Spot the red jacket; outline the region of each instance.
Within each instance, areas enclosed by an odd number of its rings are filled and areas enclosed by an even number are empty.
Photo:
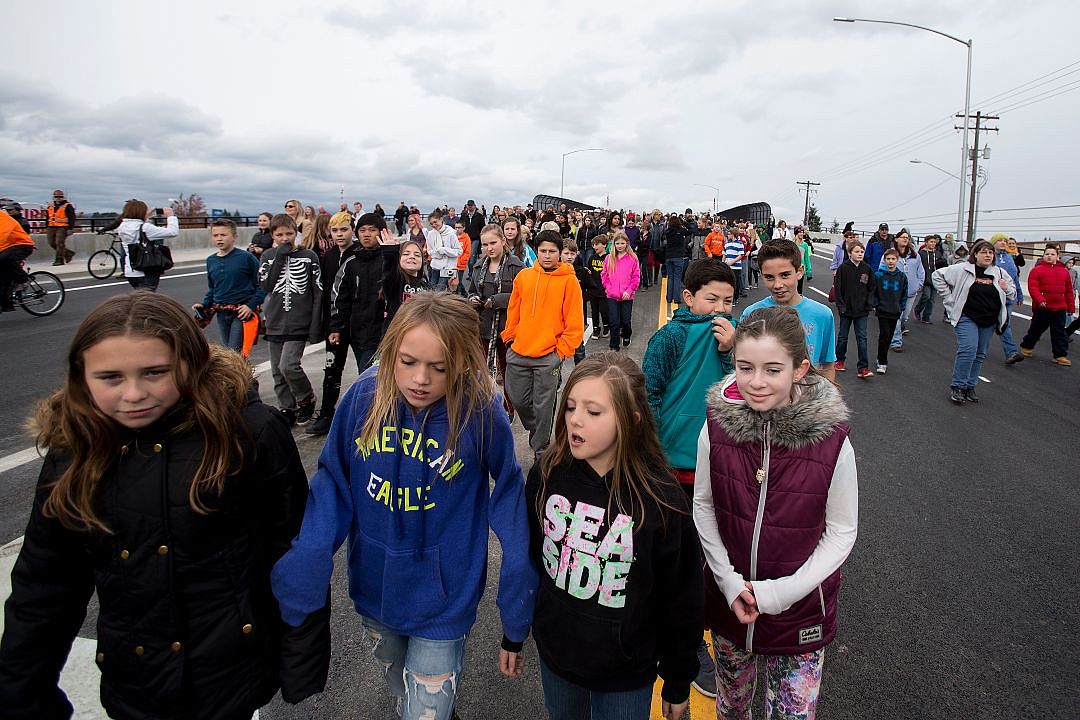
[[[1075,303],[1074,292],[1069,271],[1063,264],[1059,262],[1052,265],[1041,261],[1029,272],[1028,285],[1032,308],[1053,311],[1066,311],[1071,314],[1075,312]]]

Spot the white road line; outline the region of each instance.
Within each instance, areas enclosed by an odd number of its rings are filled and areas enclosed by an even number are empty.
[[[65,287],[66,292],[73,292],[119,286],[129,286],[126,280],[124,281],[104,283],[90,286],[70,287]],[[205,270],[198,272],[162,275],[161,281],[179,278],[197,276],[206,274]]]
[[[992,383],[992,380],[989,379],[980,375],[979,377],[977,378],[983,382],[988,383]]]
[[[0,473],[2,473],[38,459],[41,457],[36,447],[32,447],[8,455],[0,459]]]

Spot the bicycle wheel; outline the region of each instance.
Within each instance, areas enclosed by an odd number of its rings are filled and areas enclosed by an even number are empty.
[[[90,255],[87,265],[90,275],[97,279],[105,279],[111,277],[115,272],[118,265],[118,261],[116,256],[111,250],[103,249],[95,252]]]
[[[27,312],[36,316],[44,316],[52,314],[60,308],[64,301],[66,293],[64,286],[59,277],[49,272],[43,271],[30,272],[28,281],[15,287],[13,294],[14,302],[20,305]]]

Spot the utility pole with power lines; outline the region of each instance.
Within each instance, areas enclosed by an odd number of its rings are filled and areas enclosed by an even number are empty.
[[[799,181],[795,184],[806,187],[804,191],[806,195],[804,210],[804,216],[802,226],[806,227],[808,223],[808,215],[811,193],[812,192],[816,194],[818,190],[812,190],[812,186],[820,186],[822,183],[809,181]]]

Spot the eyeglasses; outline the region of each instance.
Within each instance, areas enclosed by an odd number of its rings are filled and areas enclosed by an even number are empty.
[[[295,209],[296,207],[295,205],[291,204],[287,204],[283,207],[285,207],[285,209]]]

